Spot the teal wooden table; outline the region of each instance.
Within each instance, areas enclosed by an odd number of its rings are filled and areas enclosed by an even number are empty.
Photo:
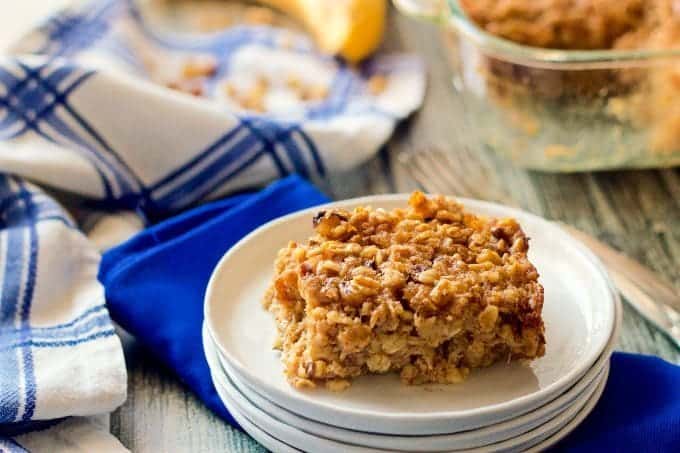
[[[391,192],[405,192],[420,188],[428,191],[505,202],[548,218],[572,224],[598,237],[639,260],[680,288],[680,172],[676,170],[607,172],[592,174],[557,175],[534,173],[515,168],[495,156],[480,150],[466,150],[459,141],[461,123],[454,110],[456,99],[451,87],[445,52],[435,29],[400,16],[392,11],[385,50],[413,52],[422,55],[428,66],[428,91],[424,106],[412,119],[401,125],[386,149],[365,165],[351,172],[333,176],[325,189],[336,199]],[[247,435],[226,425],[212,414],[168,372],[130,340],[125,344],[129,373],[129,396],[126,404],[111,416],[112,432],[133,452],[247,452],[264,450]],[[623,331],[617,349],[655,355],[677,363],[680,359],[680,354],[664,336],[626,306]]]

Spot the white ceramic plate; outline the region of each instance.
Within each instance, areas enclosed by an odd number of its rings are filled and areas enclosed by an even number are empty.
[[[230,400],[224,388],[216,385],[216,390],[220,398],[231,415],[248,434],[267,449],[273,452],[280,453],[304,453],[299,450],[273,437],[269,434],[256,426],[253,422],[237,409],[235,405]],[[218,382],[211,369],[211,375],[214,383]]]
[[[594,390],[608,364],[617,336],[613,335],[604,352],[590,370],[571,388],[554,400],[535,410],[515,418],[496,424],[459,433],[439,435],[415,436],[383,435],[345,429],[322,423],[300,416],[277,405],[258,393],[238,376],[225,360],[221,358],[208,331],[204,329],[204,346],[207,354],[213,355],[220,361],[216,365],[222,367],[217,373],[226,373],[241,394],[252,403],[271,416],[285,423],[308,433],[329,439],[370,447],[389,449],[401,449],[415,452],[475,448],[503,441],[518,436],[535,428],[558,416],[585,394]],[[617,311],[617,322],[621,314]]]
[[[605,379],[595,391],[596,392],[576,416],[568,423],[556,432],[547,438],[532,445],[526,445],[523,447],[528,453],[541,452],[554,445],[565,437],[577,427],[591,412],[599,400],[605,387]],[[249,434],[267,448],[272,451],[279,453],[294,453],[300,451],[277,439],[272,437],[249,420],[242,414],[237,411],[235,406],[225,402],[225,404],[234,417]],[[226,391],[221,388],[217,390],[221,397],[226,397]],[[522,448],[511,450],[521,452]],[[488,449],[483,449],[479,452],[488,452]]]
[[[204,329],[203,338],[205,351],[216,379],[226,388],[233,387],[246,398],[248,402],[279,421],[313,435],[332,440],[368,447],[410,451],[450,451],[480,447],[504,441],[532,430],[559,416],[580,399],[584,401],[592,394],[605,373],[611,352],[609,346],[595,365],[577,384],[555,400],[537,410],[513,419],[492,426],[450,435],[412,436],[381,435],[343,429],[320,423],[301,417],[274,404],[253,390],[228,371],[228,365],[222,362],[208,332]],[[225,383],[225,373],[230,379],[231,383]],[[225,364],[227,370],[217,368]]]
[[[227,375],[219,372],[216,353],[213,347],[205,343],[210,342],[209,336],[204,335],[204,348],[210,365],[212,377],[219,395],[232,414],[238,414],[273,437],[282,441],[288,446],[306,451],[321,451],[329,453],[368,453],[374,451],[395,451],[388,446],[368,448],[351,443],[335,441],[302,431],[275,418],[250,402],[236,387]],[[571,423],[594,396],[598,399],[605,384],[609,369],[608,364],[596,379],[595,383],[579,396],[570,407],[553,419],[528,432],[504,441],[478,448],[464,449],[453,449],[446,447],[437,450],[455,451],[461,453],[480,453],[490,451],[522,451],[555,436],[563,428]],[[405,446],[400,451],[410,451]]]
[[[595,378],[601,374],[603,369],[608,363],[616,343],[622,320],[622,306],[618,300],[615,313],[615,330],[603,353],[583,377],[572,387],[554,400],[527,414],[490,426],[453,434],[422,436],[413,436],[385,435],[349,430],[322,423],[303,417],[275,404],[259,393],[240,378],[224,359],[220,357],[208,330],[204,327],[203,332],[206,354],[215,354],[219,362],[218,366],[225,369],[217,372],[226,372],[238,389],[247,399],[270,415],[306,432],[330,439],[371,447],[401,449],[412,451],[429,451],[455,448],[473,448],[499,442],[524,433],[555,417],[573,403],[577,397],[591,385],[595,385]]]
[[[307,433],[274,419],[253,406],[241,405],[244,401],[238,399],[236,387],[225,387],[222,383],[218,383],[226,393],[226,397],[234,410],[243,414],[248,417],[259,427],[279,439],[304,451],[335,453],[362,453],[396,451],[392,448],[386,449],[368,448],[346,443],[334,441]],[[485,453],[491,451],[515,452],[523,451],[556,435],[577,416],[596,393],[598,398],[605,384],[608,369],[606,367],[604,375],[599,378],[596,386],[588,392],[588,398],[580,398],[562,414],[549,422],[519,436],[497,443],[477,448],[454,450],[444,450],[459,453]]]
[[[535,453],[542,452],[556,444],[577,428],[593,410],[603,393],[606,386],[606,378],[594,396],[572,420],[561,429],[551,436],[537,444],[527,448],[527,453]]]
[[[379,433],[409,435],[446,434],[491,425],[533,410],[553,399],[580,379],[602,353],[613,331],[616,295],[601,264],[583,245],[551,223],[525,212],[485,202],[461,199],[469,210],[483,215],[516,217],[531,239],[530,258],[539,271],[545,290],[544,316],[547,340],[546,355],[526,366],[517,363],[496,365],[482,370],[474,370],[469,379],[460,385],[403,386],[395,374],[366,376],[356,379],[351,387],[344,392],[336,393],[321,389],[299,391],[291,387],[284,378],[278,352],[270,350],[275,333],[274,319],[261,308],[261,299],[272,277],[274,260],[278,250],[290,240],[304,241],[312,233],[311,218],[321,208],[317,207],[286,216],[260,227],[237,244],[224,256],[213,273],[206,293],[205,312],[206,323],[222,355],[246,382],[270,400],[308,418],[346,428]],[[388,209],[406,206],[407,195],[390,195],[344,201],[332,205],[349,208],[365,204]]]

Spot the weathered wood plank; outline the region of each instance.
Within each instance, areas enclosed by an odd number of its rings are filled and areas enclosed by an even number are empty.
[[[125,354],[129,373],[128,382],[128,398],[125,404],[111,415],[111,432],[120,439],[123,444],[133,452],[167,453],[194,452],[262,452],[267,451],[248,436],[234,428],[229,426],[206,409],[200,401],[146,351],[128,335],[123,335]],[[197,350],[196,354],[203,354],[202,350]]]

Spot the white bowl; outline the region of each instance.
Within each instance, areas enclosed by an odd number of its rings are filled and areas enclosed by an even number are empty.
[[[286,216],[264,225],[244,238],[225,255],[215,269],[208,286],[205,303],[206,324],[222,356],[244,381],[270,400],[308,418],[345,428],[378,433],[408,435],[448,434],[490,425],[524,414],[547,403],[576,383],[588,370],[602,353],[612,335],[615,322],[615,304],[618,299],[601,264],[584,246],[553,224],[525,212],[490,203],[460,199],[470,211],[484,215],[517,218],[531,240],[530,258],[539,271],[545,290],[544,318],[546,326],[547,347],[545,356],[525,366],[518,363],[500,364],[481,370],[474,370],[464,383],[457,385],[404,386],[395,374],[363,376],[344,392],[334,393],[321,388],[302,392],[291,387],[284,378],[278,353],[270,348],[275,335],[275,324],[272,316],[261,307],[261,299],[273,275],[273,263],[278,250],[290,240],[303,241],[312,234],[311,218],[322,206]],[[405,206],[408,195],[388,195],[349,200],[328,205],[351,208],[365,204],[388,209]]]

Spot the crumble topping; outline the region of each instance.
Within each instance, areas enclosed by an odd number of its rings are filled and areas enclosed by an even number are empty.
[[[407,209],[384,210],[360,207],[350,211],[335,209],[319,211],[312,220],[315,233],[306,243],[291,242],[278,253],[273,282],[264,299],[264,305],[276,318],[278,330],[276,348],[281,350],[285,376],[294,387],[309,388],[323,383],[333,391],[348,387],[352,378],[369,373],[399,372],[403,382],[409,384],[462,382],[472,368],[488,366],[496,362],[541,357],[545,351],[544,328],[541,316],[543,293],[536,270],[527,258],[528,240],[514,218],[492,219],[469,214],[457,201],[440,196],[429,198],[419,192],[413,192]]]

